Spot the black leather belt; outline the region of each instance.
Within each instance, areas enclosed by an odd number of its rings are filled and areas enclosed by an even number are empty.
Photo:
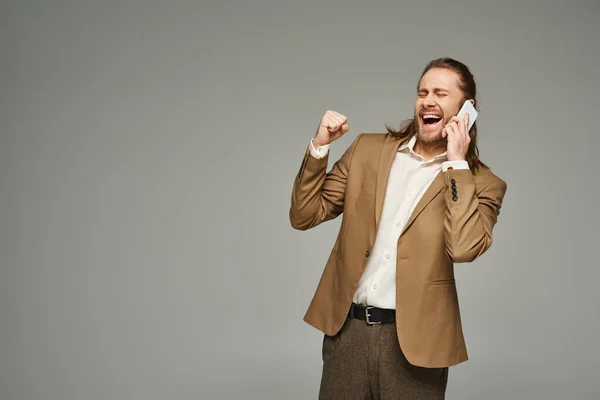
[[[395,309],[386,309],[368,306],[362,306],[352,302],[348,315],[349,317],[359,319],[365,321],[370,325],[379,324],[383,322],[391,322],[395,321]]]

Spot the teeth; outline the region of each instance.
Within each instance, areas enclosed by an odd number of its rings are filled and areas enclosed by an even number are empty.
[[[428,114],[427,115],[423,115],[423,119],[441,119],[441,117],[436,115]]]

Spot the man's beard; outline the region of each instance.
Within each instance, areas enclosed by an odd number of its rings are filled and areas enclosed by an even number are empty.
[[[418,141],[423,145],[427,147],[434,148],[443,146],[447,146],[447,138],[442,137],[442,133],[441,131],[434,136],[425,136],[421,131],[421,125],[419,121],[415,121],[416,135]]]

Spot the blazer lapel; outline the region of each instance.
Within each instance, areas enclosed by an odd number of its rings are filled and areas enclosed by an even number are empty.
[[[440,171],[427,189],[411,214],[400,236],[402,236],[412,223],[423,210],[433,199],[444,187],[444,178],[443,173],[440,169]]]
[[[388,134],[385,139],[382,150],[380,155],[378,168],[377,172],[376,187],[375,215],[376,223],[376,229],[378,229],[382,213],[387,184],[391,168],[397,151],[403,140],[399,140],[391,134]]]

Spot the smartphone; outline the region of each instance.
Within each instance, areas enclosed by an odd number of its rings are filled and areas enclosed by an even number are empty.
[[[477,111],[469,100],[467,100],[463,105],[457,115],[457,117],[461,118],[463,117],[467,114],[469,114],[469,122],[467,131],[469,131],[475,122],[476,119],[478,115]]]

